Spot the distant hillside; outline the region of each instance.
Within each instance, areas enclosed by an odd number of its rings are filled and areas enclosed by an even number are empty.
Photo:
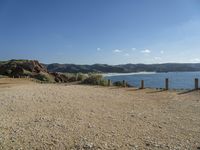
[[[198,64],[180,64],[176,63],[158,64],[134,64],[116,65],[98,64],[90,65],[86,65],[64,64],[48,64],[50,65],[40,64],[38,61],[34,60],[12,60],[8,61],[0,61],[0,75],[3,75],[11,77],[29,77],[38,79],[43,81],[60,82],[68,82],[69,79],[63,74],[61,73],[80,73],[78,72],[84,73],[88,73],[92,72],[99,73],[121,73],[142,72],[144,71],[149,72],[171,72],[182,71],[180,72],[187,71],[200,71],[200,63]]]
[[[79,72],[86,73],[90,72],[109,73],[123,73],[140,72],[144,71],[149,72],[172,72],[181,71],[179,72],[188,71],[200,71],[200,63],[196,64],[185,63],[185,64],[172,63],[160,64],[134,64],[116,65],[99,64],[89,65],[84,65],[66,64],[56,64],[58,63],[54,64],[45,65],[48,71],[55,72],[64,72],[75,73]]]
[[[50,65],[45,65],[48,70],[52,72],[63,72],[76,73],[80,72],[82,73],[97,72],[101,72],[99,73],[106,72],[124,72],[124,68],[119,66],[114,66],[103,64],[86,65],[82,65],[68,64],[48,64]]]

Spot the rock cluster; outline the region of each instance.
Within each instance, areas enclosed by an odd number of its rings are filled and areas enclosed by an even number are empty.
[[[9,60],[11,61],[4,62],[0,64],[0,74],[5,75],[12,77],[18,77],[29,76],[37,74],[43,72],[47,72],[47,69],[38,62],[39,61],[33,60]]]
[[[56,73],[50,73],[46,68],[46,67],[41,64],[36,60],[9,60],[11,61],[0,62],[0,75],[4,75],[9,77],[18,78],[28,77],[37,79],[42,81],[57,82],[67,82],[67,78],[64,74]]]

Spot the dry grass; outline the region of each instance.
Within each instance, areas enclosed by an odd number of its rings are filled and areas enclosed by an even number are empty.
[[[18,79],[14,78],[0,78],[0,88],[7,87],[11,87],[19,85],[30,84],[35,84],[34,79],[30,79],[26,78],[27,79],[23,78],[16,78]]]

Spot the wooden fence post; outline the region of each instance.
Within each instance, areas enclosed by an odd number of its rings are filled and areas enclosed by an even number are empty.
[[[111,80],[109,78],[108,82],[108,86],[111,86]]]
[[[199,82],[198,84],[199,81],[196,77],[195,79],[195,90],[198,90],[199,88]]]
[[[144,80],[141,80],[141,85],[140,89],[144,89]]]
[[[123,87],[126,87],[126,82],[127,81],[123,80]]]
[[[165,90],[168,90],[169,88],[169,79],[167,77],[165,80]]]

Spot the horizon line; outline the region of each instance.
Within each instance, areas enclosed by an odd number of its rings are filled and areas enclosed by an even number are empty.
[[[112,66],[125,65],[129,65],[127,64],[134,65],[141,65],[139,64],[144,65],[157,65],[161,64],[159,65],[166,64],[200,64],[200,62],[170,62],[154,63],[131,63],[115,64],[99,63],[86,64],[72,63],[66,63],[68,62],[64,63],[55,62],[49,63],[43,63],[42,61],[35,59],[11,59],[7,60],[0,60],[0,62],[12,61],[17,60],[22,60],[26,61],[24,60],[33,61],[37,61],[42,64],[46,65],[55,64],[66,65],[64,64],[75,65],[107,65]]]

